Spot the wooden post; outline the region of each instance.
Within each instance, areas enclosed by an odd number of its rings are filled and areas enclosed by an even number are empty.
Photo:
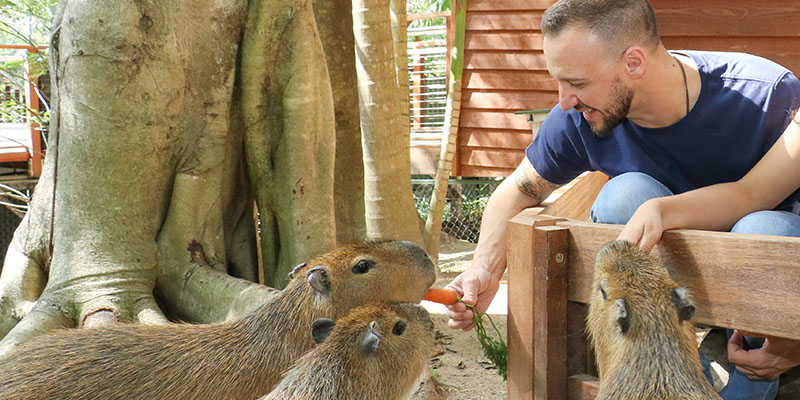
[[[534,335],[534,400],[557,400],[566,399],[567,367],[567,313],[567,276],[566,269],[568,228],[553,226],[535,227],[533,237],[534,254],[533,273],[533,283]]]
[[[510,350],[508,356],[508,399],[534,399],[534,374],[537,365],[534,359],[536,354],[535,336],[544,337],[546,342],[549,335],[556,333],[552,330],[542,329],[534,333],[535,328],[542,322],[536,314],[536,307],[544,299],[536,290],[545,290],[544,297],[555,289],[547,276],[538,283],[535,274],[532,279],[532,268],[540,270],[537,265],[549,265],[547,258],[557,259],[556,253],[562,253],[562,266],[565,261],[566,251],[559,251],[554,247],[547,248],[549,239],[566,247],[566,231],[559,228],[553,231],[542,230],[538,228],[553,225],[563,219],[544,216],[537,216],[535,210],[527,209],[509,221],[507,234],[508,252],[507,262],[508,268],[508,342]],[[565,279],[560,272],[554,284],[566,283]],[[543,348],[544,359],[548,360],[547,352]],[[567,297],[565,290],[560,296]],[[563,239],[553,239],[563,236]]]

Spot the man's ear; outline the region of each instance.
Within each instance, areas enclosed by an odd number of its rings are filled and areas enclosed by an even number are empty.
[[[644,76],[647,69],[648,55],[641,46],[631,46],[623,53],[622,60],[625,66],[625,71],[631,79],[639,79]]]

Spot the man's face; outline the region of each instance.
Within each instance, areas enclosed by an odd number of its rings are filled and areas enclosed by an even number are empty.
[[[559,105],[565,111],[572,108],[581,113],[595,135],[599,137],[608,136],[613,128],[623,122],[629,112],[634,95],[633,89],[627,86],[617,74],[620,60],[619,54],[610,54],[609,46],[601,42],[587,30],[582,28],[568,28],[555,37],[544,37],[544,54],[550,74],[557,80],[559,87]]]

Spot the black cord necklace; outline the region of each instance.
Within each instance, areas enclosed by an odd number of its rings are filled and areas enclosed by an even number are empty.
[[[681,62],[676,58],[678,57],[673,56],[673,57],[676,61],[680,67],[683,78],[684,85],[685,91],[685,102],[686,114],[687,116],[690,110],[689,105],[690,101],[689,97],[688,84],[686,75],[685,70]]]

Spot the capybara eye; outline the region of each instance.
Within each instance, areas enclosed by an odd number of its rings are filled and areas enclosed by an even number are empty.
[[[394,335],[398,336],[403,334],[406,328],[406,324],[404,321],[400,320],[394,325],[392,332]]]
[[[607,300],[607,295],[602,286],[598,286],[598,288],[601,293],[603,300]]]
[[[369,270],[375,266],[375,262],[370,260],[361,260],[352,268],[352,272],[358,274],[363,274],[369,271]]]

